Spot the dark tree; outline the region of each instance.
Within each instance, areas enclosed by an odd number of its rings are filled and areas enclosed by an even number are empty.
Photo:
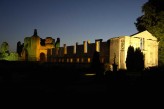
[[[145,3],[142,7],[142,9],[143,15],[137,18],[137,22],[135,23],[136,27],[137,28],[139,32],[141,32],[145,30],[147,30],[151,33],[156,37],[157,37],[158,41],[160,41],[159,46],[159,62],[162,64],[164,64],[164,0],[149,0],[149,1]]]
[[[134,69],[134,47],[133,46],[129,46],[128,48],[126,60],[126,66],[128,71],[133,71]]]
[[[126,64],[126,66],[128,71],[142,71],[144,68],[144,56],[140,49],[141,48],[136,48],[136,49],[135,51],[133,46],[129,46],[127,53]]]
[[[99,52],[95,51],[93,55],[92,61],[91,64],[91,68],[96,74],[97,79],[100,79],[102,76],[103,75],[102,70],[102,65],[101,65]]]
[[[141,48],[137,48],[134,53],[134,57],[135,61],[134,60],[135,64],[135,70],[138,71],[142,71],[144,68],[144,56],[140,49]]]

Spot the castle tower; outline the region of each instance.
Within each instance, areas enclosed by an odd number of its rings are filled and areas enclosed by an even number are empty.
[[[29,58],[28,60],[33,61],[39,61],[39,57],[40,55],[39,51],[40,45],[40,38],[37,33],[37,29],[34,29],[34,33],[32,37],[31,35],[31,45],[28,50]]]

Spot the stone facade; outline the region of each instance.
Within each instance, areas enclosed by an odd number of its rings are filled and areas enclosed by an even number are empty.
[[[41,40],[39,36],[37,34],[37,30],[34,30],[34,35],[30,37],[26,37],[24,40],[24,47],[22,51],[22,60],[29,61],[47,61],[49,56],[53,55],[52,54],[52,48],[55,48],[53,41],[54,43],[54,41],[55,40],[50,37],[46,37],[48,38],[44,39],[44,43],[42,46],[41,41]]]
[[[92,60],[93,55],[95,51],[99,52],[100,58],[100,62],[106,64],[111,65],[115,62],[118,66],[118,69],[126,69],[126,63],[127,51],[129,46],[133,46],[135,48],[140,48],[144,55],[145,68],[146,67],[157,66],[158,64],[158,43],[157,38],[153,37],[148,31],[144,31],[130,36],[123,36],[112,38],[107,41],[103,42],[102,39],[99,39],[95,40],[95,43],[90,43],[90,41],[83,41],[83,44],[80,44],[76,43],[75,45],[71,46],[66,46],[66,44],[63,45],[63,47],[60,47],[60,39],[58,39],[59,44],[55,43],[55,40],[50,37],[47,37],[44,41],[45,45],[41,45],[41,40],[37,33],[35,29],[34,35],[30,37],[26,37],[24,40],[24,48],[22,53],[23,58],[21,59],[32,61],[45,61],[57,63],[90,63]]]
[[[135,48],[133,49],[140,48],[144,55],[144,63],[145,67],[149,67],[158,66],[158,43],[157,38],[156,38],[151,34],[147,31],[142,31],[144,32],[139,33],[129,36],[122,36],[110,39],[110,44],[109,63],[112,64],[113,64],[113,61],[114,57],[117,65],[118,65],[118,69],[126,69],[126,63],[127,51],[129,46],[133,46]]]
[[[102,39],[97,39],[99,40],[95,40],[95,43],[90,43],[90,41],[83,41],[83,44],[80,44],[76,43],[75,45],[71,46],[66,46],[66,44],[63,45],[63,47],[59,47],[58,52],[58,54],[53,53],[52,57],[52,61],[54,62],[69,63],[90,63],[92,59],[93,55],[95,51],[99,52],[100,56],[100,61],[103,63],[107,63],[109,59],[109,44],[106,42],[102,42]],[[54,49],[53,51],[55,51]]]

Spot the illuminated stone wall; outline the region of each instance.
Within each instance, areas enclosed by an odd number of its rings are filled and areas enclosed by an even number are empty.
[[[144,31],[144,32],[139,33],[129,36],[123,36],[112,38],[104,42],[100,39],[96,39],[94,43],[90,43],[90,41],[83,41],[83,44],[81,44],[75,43],[75,44],[71,46],[67,46],[65,43],[62,48],[61,46],[60,48],[60,41],[59,37],[56,45],[55,40],[48,36],[45,40],[44,45],[39,44],[41,43],[40,38],[34,31],[34,35],[30,37],[26,37],[24,40],[24,46],[22,54],[22,59],[30,61],[47,61],[59,63],[89,63],[92,61],[93,55],[95,51],[99,52],[100,56],[100,62],[105,64],[109,64],[110,66],[114,63],[118,65],[118,69],[126,69],[126,63],[127,51],[129,46],[133,46],[136,50],[136,48],[140,48],[144,55],[145,68],[146,67],[157,66],[158,64],[158,44],[157,40],[158,39],[153,36],[148,31]],[[54,46],[57,45],[57,47]]]
[[[55,48],[54,43],[54,39],[50,37],[47,37],[45,40],[44,45],[41,45],[41,40],[39,36],[37,34],[37,30],[34,30],[34,35],[30,37],[26,37],[24,40],[24,47],[22,53],[22,60],[29,61],[50,61],[50,59],[52,55],[52,49]]]
[[[95,43],[90,43],[90,41],[83,41],[83,44],[80,44],[76,43],[75,45],[71,46],[66,46],[66,44],[62,45],[64,46],[59,48],[59,53],[58,55],[54,53],[53,53],[54,55],[52,57],[54,61],[54,62],[69,63],[90,63],[92,60],[94,52],[98,50],[96,49],[99,48],[100,60],[101,63],[105,63],[109,61],[109,44],[106,42],[102,42],[102,39],[97,39],[99,40],[95,40]],[[100,43],[96,45],[97,42]],[[54,49],[53,51],[55,51]]]
[[[137,39],[138,43],[138,46],[136,41],[133,45],[133,43],[131,43],[133,46],[140,47],[140,48],[144,54],[145,56],[145,67],[153,66],[157,66],[158,64],[158,43],[160,42],[158,42],[156,37],[152,36],[152,34],[151,34],[147,31],[143,31],[145,32],[142,32],[138,34],[131,36],[131,38],[136,39],[137,37],[138,41]]]
[[[151,34],[147,31],[145,31],[143,32],[129,36],[122,36],[114,38],[111,38],[110,40],[109,63],[112,65],[114,63],[114,59],[115,57],[115,61],[118,66],[118,69],[126,69],[126,63],[127,51],[129,46],[133,46],[135,48],[133,49],[140,48],[144,55],[145,68],[146,67],[158,66],[158,45],[157,38],[156,38]]]

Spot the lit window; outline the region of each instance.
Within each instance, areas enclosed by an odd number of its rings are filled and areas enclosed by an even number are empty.
[[[140,49],[143,50],[144,48],[144,38],[141,38],[140,41]]]
[[[79,63],[79,58],[77,58],[77,63]]]
[[[72,57],[70,60],[71,64],[73,61]]]
[[[67,64],[69,62],[69,58],[67,58]]]
[[[89,64],[91,60],[89,59],[91,58],[88,58],[88,62]]]

